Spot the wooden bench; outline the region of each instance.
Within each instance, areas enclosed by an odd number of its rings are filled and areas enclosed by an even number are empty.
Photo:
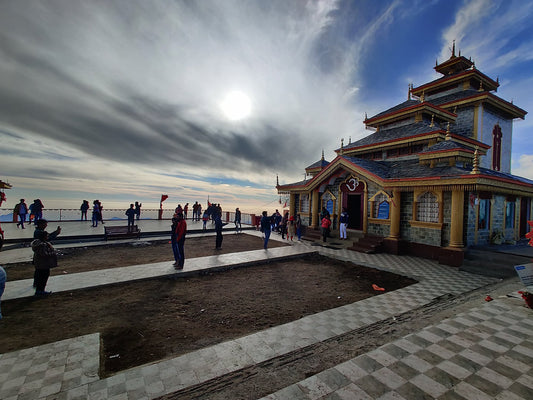
[[[130,238],[140,238],[141,232],[137,225],[129,226],[104,226],[104,236],[105,240],[113,239]]]

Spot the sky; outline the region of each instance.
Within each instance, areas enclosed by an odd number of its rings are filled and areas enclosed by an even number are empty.
[[[432,67],[450,57],[453,40],[461,54],[473,60],[480,71],[500,82],[497,95],[525,110],[533,112],[533,0],[363,0],[359,1],[249,0],[40,0],[0,0],[0,179],[13,185],[2,208],[13,208],[20,198],[42,200],[48,208],[78,208],[82,200],[100,199],[107,208],[126,208],[132,201],[141,201],[145,207],[158,208],[162,193],[169,196],[163,207],[172,209],[178,204],[213,201],[228,210],[240,207],[245,213],[280,208],[276,185],[303,180],[306,167],[319,160],[322,153],[331,162],[343,138],[346,144],[368,135],[363,120],[406,100],[409,83],[416,87],[439,77]],[[532,117],[514,121],[512,173],[533,179]]]

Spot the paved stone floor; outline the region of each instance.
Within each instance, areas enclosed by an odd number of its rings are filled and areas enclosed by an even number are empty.
[[[405,288],[316,314],[279,326],[167,360],[133,368],[104,379],[98,377],[99,333],[0,355],[0,399],[150,399],[174,392],[334,337],[430,303],[434,298],[448,294],[458,295],[494,283],[496,279],[470,274],[421,258],[380,254],[370,255],[344,250],[334,250],[297,242],[294,246],[187,260],[183,273],[209,268],[221,268],[233,263],[252,263],[265,258],[283,257],[317,251],[328,256],[390,271],[415,278],[420,282]],[[269,395],[266,399],[414,399],[419,398],[466,399],[533,399],[533,311],[524,307],[523,301],[508,302],[496,300],[437,324],[428,327]],[[97,274],[62,276],[50,280],[49,289],[57,291],[83,287],[78,281],[87,282],[87,286],[105,284],[107,279],[126,281],[145,278],[144,271],[152,271],[153,276],[174,273],[169,263],[111,269]],[[26,296],[31,281],[8,282],[4,299]]]

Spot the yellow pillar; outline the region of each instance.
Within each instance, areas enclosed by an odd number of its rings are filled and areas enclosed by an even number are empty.
[[[396,240],[400,238],[400,221],[401,195],[399,190],[392,190],[393,197],[390,203],[390,231],[389,238]]]
[[[318,226],[319,220],[318,222],[319,216],[319,194],[318,189],[313,191],[312,200],[312,221],[311,226],[316,229]]]
[[[464,192],[461,190],[453,190],[452,193],[451,216],[450,237],[450,241],[449,246],[451,247],[460,248],[464,247],[463,240],[463,227],[464,205]]]
[[[294,217],[296,208],[295,199],[295,194],[291,193],[290,192],[289,209],[289,215]]]

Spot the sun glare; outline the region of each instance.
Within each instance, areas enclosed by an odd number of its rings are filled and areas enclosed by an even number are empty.
[[[228,93],[221,104],[221,108],[224,114],[228,119],[233,120],[239,120],[245,118],[250,115],[251,109],[251,102],[249,97],[245,94],[239,91],[234,91],[229,93]]]

